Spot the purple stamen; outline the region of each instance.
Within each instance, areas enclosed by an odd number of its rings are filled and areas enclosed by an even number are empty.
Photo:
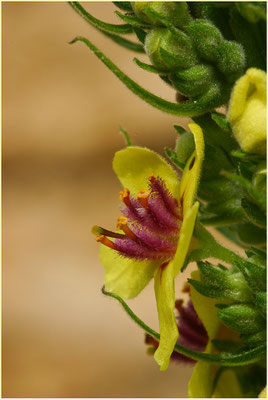
[[[152,194],[149,198],[148,201],[149,211],[150,213],[157,222],[162,228],[167,228],[173,230],[177,230],[178,228],[178,222],[172,214],[168,211],[163,202],[161,197],[156,194]]]
[[[136,198],[130,195],[130,191],[127,188],[120,192],[120,199],[125,203],[121,210],[126,220],[121,227],[118,224],[118,229],[123,230],[126,235],[122,235],[117,233],[113,234],[109,231],[103,230],[104,235],[108,232],[111,237],[115,237],[114,245],[119,254],[125,257],[133,258],[139,260],[161,260],[164,262],[168,261],[174,257],[176,250],[182,218],[180,209],[175,198],[170,193],[166,187],[164,181],[160,178],[150,177],[148,181],[148,191],[142,191],[138,193]]]
[[[163,180],[159,177],[155,178],[152,176],[153,177],[149,178],[150,182],[150,187],[152,191],[152,192],[157,193],[161,196],[163,202],[170,213],[177,218],[179,218],[178,205],[178,203],[176,199],[172,197],[172,196],[167,189]]]
[[[134,258],[140,260],[144,260],[148,259],[155,260],[167,260],[173,256],[173,252],[163,251],[156,251],[153,249],[146,246],[141,242],[136,242],[128,238],[123,239],[116,239],[115,244],[119,253],[123,256],[130,258]]]

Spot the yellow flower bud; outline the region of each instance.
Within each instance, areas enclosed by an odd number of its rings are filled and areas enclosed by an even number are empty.
[[[233,89],[232,93],[227,117],[231,125],[235,137],[243,151],[250,153],[266,154],[266,74],[264,71],[254,68],[252,68],[247,70],[246,74],[237,81]]]

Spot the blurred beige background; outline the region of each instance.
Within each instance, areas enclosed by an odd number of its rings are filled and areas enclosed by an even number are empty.
[[[163,154],[163,146],[174,146],[176,135],[173,125],[188,123],[155,110],[130,93],[82,43],[69,46],[68,42],[77,35],[86,35],[135,80],[157,94],[173,101],[174,93],[158,77],[139,69],[131,60],[136,54],[120,48],[80,18],[66,2],[2,2],[3,26],[3,348],[3,397],[184,397],[192,368],[184,365],[172,365],[162,374],[153,359],[146,354],[143,332],[129,318],[117,303],[103,296],[100,291],[105,273],[98,259],[98,246],[91,234],[91,225],[99,224],[112,229],[119,214],[118,192],[121,188],[111,167],[114,152],[124,146],[123,137],[118,133],[120,124],[128,130],[134,143],[151,148]],[[158,325],[152,282],[138,298],[129,302],[134,311],[151,326],[158,330]],[[112,12],[116,9],[113,4],[92,2],[83,4],[94,15],[110,22],[119,22]],[[177,298],[187,275],[183,274],[177,281]],[[146,62],[146,56],[137,56]]]

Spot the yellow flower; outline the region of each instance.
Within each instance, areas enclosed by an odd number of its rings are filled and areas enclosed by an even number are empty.
[[[252,68],[247,70],[246,74],[237,81],[233,89],[232,93],[227,117],[231,125],[234,135],[243,151],[250,153],[266,154],[266,74],[264,71],[254,68]]]
[[[113,168],[124,188],[119,197],[125,202],[122,211],[124,217],[119,218],[116,233],[97,226],[93,227],[93,233],[97,235],[96,240],[102,243],[100,257],[105,269],[105,285],[107,289],[126,299],[132,298],[138,295],[153,277],[158,312],[160,335],[160,342],[154,356],[162,371],[168,367],[170,357],[178,337],[178,329],[174,314],[175,300],[174,280],[184,263],[192,235],[198,210],[199,203],[194,201],[199,179],[204,150],[204,144],[202,130],[198,125],[191,123],[189,127],[195,137],[195,151],[187,162],[181,181],[179,182],[176,173],[164,159],[154,152],[148,149],[131,146],[117,152],[114,157]],[[116,239],[113,242],[108,237]]]

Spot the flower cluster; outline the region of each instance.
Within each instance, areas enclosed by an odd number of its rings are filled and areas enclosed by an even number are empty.
[[[146,342],[161,370],[167,369],[170,361],[178,361],[195,365],[188,387],[188,397],[265,397],[266,311],[266,105],[265,36],[266,9],[263,2],[226,3],[208,2],[114,2],[120,10],[116,12],[123,24],[110,24],[97,19],[76,2],[70,2],[71,6],[88,22],[118,44],[133,51],[147,54],[152,64],[147,64],[135,58],[137,65],[145,70],[156,74],[176,91],[178,103],[169,102],[147,91],[130,78],[85,37],[76,37],[71,43],[82,42],[135,94],[151,105],[172,115],[193,117],[187,128],[175,125],[179,137],[174,149],[164,149],[168,160],[148,149],[132,145],[129,135],[124,131],[127,147],[116,152],[113,162],[113,168],[122,185],[120,194],[121,208],[115,231],[95,225],[92,230],[96,240],[101,244],[100,258],[105,270],[103,293],[118,300],[130,316],[146,333]],[[153,278],[160,333],[154,331],[136,316],[123,299],[135,298]],[[197,267],[192,273],[187,285],[189,300],[185,306],[181,300],[175,301],[175,278],[184,272],[190,262],[196,262]],[[211,226],[245,251],[244,257],[218,242],[206,226]],[[139,42],[126,39],[124,34],[134,33]],[[215,109],[224,105],[223,114]]]

